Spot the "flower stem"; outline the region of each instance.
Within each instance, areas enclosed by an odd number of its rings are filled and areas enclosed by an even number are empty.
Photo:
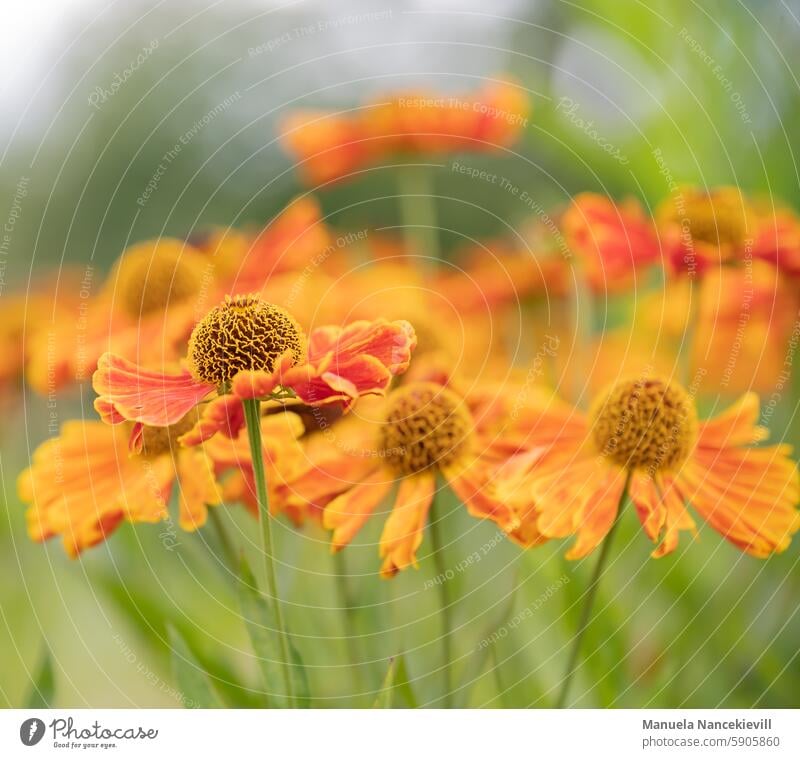
[[[439,588],[442,624],[442,650],[444,662],[442,668],[445,688],[444,701],[444,708],[450,708],[452,703],[453,685],[452,670],[451,666],[453,657],[452,646],[453,627],[452,612],[454,601],[451,590],[450,581],[446,576],[448,568],[445,561],[444,548],[444,539],[442,526],[443,512],[441,498],[437,495],[431,508],[430,525],[435,569],[437,574],[437,584]]]
[[[571,681],[575,671],[583,639],[587,630],[600,581],[608,558],[613,537],[621,520],[621,514],[626,501],[632,472],[628,471],[617,509],[617,513],[610,529],[603,542],[597,562],[584,598],[584,602],[577,630],[573,639],[568,663],[555,708],[564,708],[567,698]]]
[[[242,400],[244,409],[259,509],[259,519],[261,531],[263,560],[268,592],[267,601],[272,603],[282,656],[281,666],[288,700],[290,707],[294,705],[294,696],[290,671],[291,659],[289,637],[284,623],[280,600],[278,595],[271,528],[271,520],[262,447],[260,419],[260,399]]]
[[[409,165],[399,167],[398,174],[400,212],[409,254],[416,255],[422,264],[420,268],[429,268],[437,264],[441,256],[438,234],[435,203],[433,196],[432,178],[428,167],[424,166]]]

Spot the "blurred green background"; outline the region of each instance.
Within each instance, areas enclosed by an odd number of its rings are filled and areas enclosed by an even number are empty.
[[[40,46],[30,25],[20,25],[26,61],[7,84],[5,116],[0,124],[0,194],[9,209],[22,178],[27,190],[4,263],[1,297],[24,288],[46,267],[90,264],[103,271],[130,241],[160,235],[188,236],[213,224],[264,223],[303,186],[276,140],[275,119],[298,106],[351,107],[372,94],[407,86],[464,92],[497,72],[510,72],[530,91],[534,112],[519,144],[499,155],[471,157],[471,165],[499,170],[547,209],[584,189],[640,197],[650,208],[668,194],[670,183],[735,184],[800,207],[798,51],[800,7],[796,2],[548,2],[450,3],[301,3],[290,6],[244,0],[220,4],[56,3],[58,26]],[[29,543],[14,483],[34,447],[47,437],[47,400],[27,391],[4,402],[0,463],[4,496],[0,556],[0,702],[9,707],[25,705],[45,649],[51,652],[57,706],[178,706],[166,634],[168,624],[180,630],[196,657],[212,672],[222,700],[259,705],[257,677],[229,574],[220,562],[213,534],[180,534],[170,550],[159,527],[127,528],[77,561],[68,561],[58,544]],[[800,706],[798,545],[765,563],[742,555],[705,528],[696,544],[684,539],[676,556],[650,561],[650,547],[630,512],[622,527],[572,694],[576,706]],[[373,519],[340,564],[333,564],[322,531],[277,527],[280,580],[298,645],[309,668],[316,706],[370,705],[391,657],[403,653],[418,705],[441,706],[439,617],[429,539],[423,542],[421,568],[384,583],[377,578],[377,541],[382,519]],[[452,580],[459,586],[455,672],[468,683],[457,695],[464,706],[552,706],[593,559],[572,565],[563,560],[563,544],[522,552],[451,503],[445,562],[454,568],[473,551],[492,544],[485,557]],[[508,231],[530,215],[530,207],[445,168],[435,175],[441,226],[472,237]],[[318,194],[330,222],[344,230],[397,224],[392,173],[380,170]],[[234,539],[255,555],[256,527],[246,514],[234,508],[222,514]],[[60,419],[90,415],[91,390],[85,385],[57,401]],[[89,101],[155,41],[153,51],[115,93],[102,102]],[[157,167],[178,142],[183,146],[147,202],[137,203]],[[334,574],[344,571],[357,609],[346,618]],[[215,108],[217,115],[184,144],[180,138]],[[501,628],[508,630],[487,647],[480,642]],[[508,592],[516,580],[521,586],[509,606]],[[296,31],[310,24],[318,30],[309,36]],[[442,231],[445,247],[457,237]]]

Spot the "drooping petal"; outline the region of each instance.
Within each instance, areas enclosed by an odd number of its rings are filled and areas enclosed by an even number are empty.
[[[279,384],[292,389],[306,404],[315,405],[331,402],[341,402],[347,405],[362,395],[381,394],[386,391],[393,376],[403,373],[408,367],[417,340],[414,330],[408,322],[380,319],[376,321],[359,321],[344,327],[322,327],[313,331],[309,338],[308,363],[282,371]]]
[[[748,445],[764,440],[768,435],[767,429],[757,425],[759,413],[759,399],[756,393],[750,392],[742,396],[739,401],[715,417],[701,423],[699,431],[698,446],[715,448]]]
[[[392,479],[389,471],[384,467],[380,467],[371,475],[330,502],[326,507],[323,514],[323,527],[333,530],[331,548],[334,553],[345,547],[354,537],[375,509],[389,492],[392,486]]]
[[[429,510],[432,504],[435,492],[436,481],[434,473],[426,472],[405,478],[400,482],[394,507],[384,527],[380,542],[380,555],[383,559],[380,575],[384,578],[390,578],[409,566],[417,567],[416,553],[421,544]]]
[[[800,529],[800,513],[796,510],[800,488],[796,466],[787,456],[786,445],[769,448],[720,450],[716,457],[695,456],[686,463],[679,473],[679,485],[686,498],[712,527],[740,549],[758,557],[766,557],[773,553],[783,552],[789,545],[791,536]]]
[[[610,530],[617,516],[627,473],[622,469],[607,467],[606,471],[593,484],[594,492],[584,500],[582,507],[576,515],[577,540],[566,554],[567,559],[574,560],[584,557],[594,550],[603,540]]]
[[[213,437],[218,432],[231,439],[238,437],[241,430],[245,424],[244,412],[241,399],[235,395],[224,395],[215,398],[205,405],[200,418],[191,430],[177,439],[181,444],[188,447],[199,445]]]
[[[119,356],[106,352],[98,361],[98,367],[93,376],[93,386],[99,397],[95,401],[95,408],[106,423],[117,424],[126,420],[139,422],[152,426],[169,426],[178,422],[205,397],[216,388],[212,385],[195,380],[186,368],[176,374],[166,374],[142,368]]]
[[[664,524],[662,540],[652,553],[653,558],[660,558],[674,551],[678,544],[680,531],[688,531],[692,536],[696,536],[696,528],[695,523],[685,506],[685,496],[674,477],[670,475],[657,475],[656,484],[660,494],[664,510]]]
[[[667,513],[654,479],[648,472],[637,471],[632,474],[629,489],[630,498],[634,505],[640,521],[648,537],[653,541],[657,541],[665,522]]]

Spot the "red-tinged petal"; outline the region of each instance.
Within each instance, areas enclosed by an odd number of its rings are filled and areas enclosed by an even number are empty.
[[[220,433],[231,439],[236,439],[245,423],[244,410],[240,397],[233,395],[225,395],[213,399],[204,407],[201,417],[190,431],[178,438],[179,443],[188,447],[199,445],[213,437],[216,433]]]
[[[357,321],[343,328],[337,327],[323,327],[319,330],[314,330],[309,337],[308,361],[317,368],[323,368],[339,375],[348,376],[344,368],[355,358],[362,355],[368,355],[374,357],[394,375],[402,373],[408,368],[412,351],[418,342],[412,325],[402,320],[390,322],[384,319],[373,321]]]
[[[215,389],[213,385],[196,381],[188,370],[183,370],[177,374],[165,374],[145,369],[119,356],[106,352],[98,361],[98,367],[93,376],[93,387],[99,396],[95,402],[95,408],[106,423],[119,423],[124,420],[135,421],[154,426],[169,426],[179,421],[207,395]]]
[[[422,473],[403,479],[398,489],[395,505],[384,527],[380,542],[380,556],[384,559],[381,569],[381,576],[386,579],[395,576],[399,571],[411,566],[417,567],[416,553],[421,544],[428,514],[434,498],[436,483],[435,475],[428,473]]]

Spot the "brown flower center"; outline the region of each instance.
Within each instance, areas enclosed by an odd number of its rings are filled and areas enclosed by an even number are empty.
[[[197,377],[202,381],[222,385],[242,370],[257,370],[272,371],[278,358],[288,350],[297,364],[304,359],[306,346],[305,337],[300,326],[288,312],[279,307],[261,300],[255,296],[236,296],[215,307],[194,328],[189,341],[189,357]]]
[[[117,265],[116,274],[111,279],[120,308],[131,317],[137,317],[165,309],[171,305],[185,301],[199,293],[202,280],[202,265],[200,253],[180,240],[165,238],[158,240],[138,243],[127,249]]]
[[[596,402],[590,414],[593,439],[598,450],[619,465],[632,469],[644,468],[653,473],[659,470],[675,468],[687,458],[696,439],[698,423],[694,402],[684,389],[659,378],[638,378],[617,383],[607,394]]]
[[[389,464],[401,475],[411,475],[435,466],[442,467],[455,463],[468,450],[472,428],[472,420],[462,401],[455,393],[434,383],[419,382],[410,384],[394,391],[389,397],[385,422],[381,428],[382,436],[382,452]]]
[[[140,454],[148,458],[153,458],[179,448],[178,438],[190,430],[199,419],[199,411],[194,409],[176,423],[168,427],[144,426],[142,436],[142,449]]]

